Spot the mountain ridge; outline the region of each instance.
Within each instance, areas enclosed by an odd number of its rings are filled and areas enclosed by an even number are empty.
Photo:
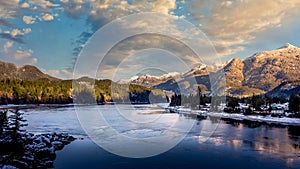
[[[176,78],[172,77],[163,80],[166,82],[158,83],[153,79],[148,79],[147,83],[149,87],[162,88],[160,89],[168,90],[180,93],[185,93],[196,90],[199,85],[203,91],[207,93],[212,92],[208,90],[211,88],[210,81],[213,79],[210,77],[220,74],[225,74],[226,84],[226,91],[228,95],[235,96],[250,96],[254,94],[263,94],[271,91],[284,82],[289,81],[294,81],[300,79],[299,69],[300,61],[300,49],[288,43],[281,47],[270,51],[260,51],[244,59],[234,58],[226,62],[213,65],[201,65],[190,70],[190,71],[177,75]],[[131,83],[139,84],[136,80]],[[215,69],[216,65],[218,65],[219,69]],[[151,81],[155,82],[151,85]],[[159,76],[154,78],[159,79]],[[196,81],[197,84],[193,83]]]
[[[0,61],[0,79],[14,79],[27,80],[31,81],[43,79],[47,79],[51,81],[60,81],[61,79],[54,77],[51,76],[42,72],[41,70],[34,66],[30,65],[28,65],[18,66],[12,63]]]
[[[237,58],[233,58],[225,62],[212,65],[200,65],[184,73],[170,73],[159,76],[147,75],[137,76],[133,78],[120,80],[118,83],[123,84],[129,83],[154,88],[185,94],[194,94],[200,86],[201,92],[207,94],[211,93],[212,83],[219,84],[226,82],[226,86],[225,90],[227,95],[239,97],[247,97],[253,95],[272,93],[272,95],[276,95],[276,91],[282,91],[277,88],[281,85],[285,85],[282,83],[300,80],[299,68],[300,62],[300,49],[288,43],[283,46],[274,50],[258,52],[244,59]],[[36,67],[31,65],[17,66],[12,63],[4,62],[0,62],[0,79],[13,79],[28,80],[32,81],[42,79],[47,79],[51,81],[60,81],[61,79],[45,74]],[[221,74],[226,75],[220,79]],[[275,89],[275,94],[271,92]]]

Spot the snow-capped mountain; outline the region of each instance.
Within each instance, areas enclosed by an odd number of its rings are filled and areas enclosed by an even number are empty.
[[[133,84],[142,85],[147,87],[151,87],[164,82],[175,77],[175,76],[179,76],[181,75],[177,72],[172,72],[170,73],[164,74],[160,76],[148,75],[148,74],[140,76],[133,76],[132,78],[128,79],[123,79],[118,81],[118,83],[123,84]]]
[[[250,96],[254,94],[261,94],[269,92],[284,82],[300,80],[300,49],[288,43],[283,46],[274,50],[259,52],[243,60],[235,58],[223,63],[217,63],[213,65],[200,65],[185,73],[173,75],[168,74],[161,76],[156,76],[144,75],[130,80],[130,83],[133,83],[162,89],[172,91],[179,93],[190,93],[196,90],[199,86],[203,92],[209,93],[212,85],[225,83],[221,80],[226,80],[226,93],[233,96]],[[225,75],[225,79],[217,77],[222,74]]]

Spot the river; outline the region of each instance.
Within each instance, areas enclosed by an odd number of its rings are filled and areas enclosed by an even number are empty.
[[[173,123],[175,119],[183,124],[194,124],[179,143],[165,152],[159,154],[148,158],[131,158],[119,156],[105,150],[92,141],[82,128],[78,120],[74,107],[70,107],[46,109],[33,109],[24,111],[24,116],[28,123],[25,129],[30,132],[37,133],[62,132],[68,133],[79,139],[68,145],[62,150],[57,152],[57,156],[54,164],[54,168],[65,169],[83,168],[122,169],[143,168],[144,169],[161,168],[165,169],[170,168],[181,168],[185,169],[192,168],[222,168],[227,169],[241,168],[245,169],[249,168],[270,168],[274,169],[291,168],[300,168],[300,128],[298,127],[260,124],[251,122],[244,123],[228,120],[226,121],[218,119],[198,119],[194,117],[184,115],[164,113],[163,109],[147,105],[131,106],[127,105],[123,105],[122,110],[126,110],[125,116],[134,112],[133,119],[148,122],[140,125],[131,125],[122,118],[117,115],[115,105],[103,105],[99,106],[87,106],[84,110],[99,110],[104,113],[112,126],[119,132],[127,135],[133,137],[143,138],[156,136],[163,133],[161,131],[169,129],[167,124]],[[127,147],[127,144],[122,140],[110,138],[108,142],[112,142],[118,148]],[[203,126],[213,129],[213,133],[203,143]],[[172,128],[172,132],[179,132],[179,126]],[[157,120],[158,117],[160,120],[157,124],[147,120]]]

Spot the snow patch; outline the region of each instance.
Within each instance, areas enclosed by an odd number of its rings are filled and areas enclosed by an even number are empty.
[[[227,118],[237,120],[246,120],[260,122],[273,123],[277,124],[290,125],[300,126],[300,119],[285,117],[280,118],[278,117],[265,116],[253,115],[234,114],[224,113],[215,113],[211,112],[210,114],[209,112],[209,116],[216,117]]]

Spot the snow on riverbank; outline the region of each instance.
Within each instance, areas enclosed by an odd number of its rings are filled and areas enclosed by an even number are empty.
[[[188,114],[205,114],[211,117],[216,117],[226,119],[230,119],[237,120],[241,121],[246,120],[257,122],[262,122],[275,124],[290,125],[296,126],[300,126],[300,120],[299,118],[281,117],[273,117],[270,115],[266,116],[256,115],[248,115],[233,113],[224,113],[226,112],[220,113],[214,112],[210,112],[207,110],[192,110],[188,108],[178,107],[169,107],[168,110],[172,112]]]
[[[207,114],[212,117],[216,117],[228,119],[241,120],[239,121],[246,120],[258,122],[263,122],[276,124],[289,125],[300,126],[300,119],[296,118],[282,117],[271,117],[270,115],[268,116],[250,115],[237,114],[221,113],[215,113],[211,112]]]

